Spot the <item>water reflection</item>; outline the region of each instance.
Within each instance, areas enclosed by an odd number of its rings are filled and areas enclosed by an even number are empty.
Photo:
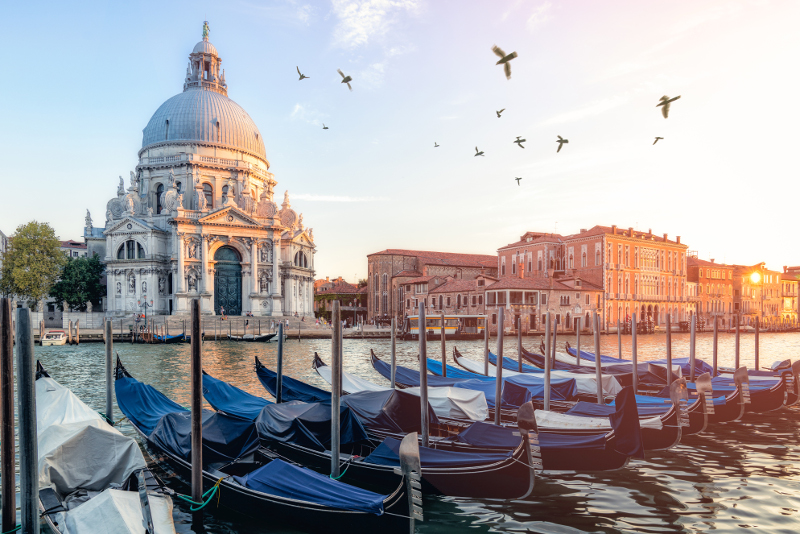
[[[466,528],[479,532],[638,532],[667,533],[715,530],[730,531],[756,526],[762,531],[788,532],[800,529],[800,408],[794,407],[767,414],[746,414],[743,421],[710,426],[705,433],[684,438],[680,445],[668,451],[648,452],[647,461],[632,461],[625,470],[599,474],[562,474],[539,477],[534,493],[524,500],[511,501],[429,498],[425,500],[425,522],[419,525],[419,532],[463,532]],[[132,374],[185,406],[189,401],[189,345],[134,345],[119,343],[114,347]],[[84,344],[78,347],[36,347],[36,353],[55,378],[96,409],[104,408],[104,352],[101,344]],[[255,395],[269,397],[254,374],[254,355],[274,369],[277,345],[221,342],[204,344],[204,367],[209,373]],[[284,370],[288,375],[327,389],[327,384],[310,368],[314,351],[325,360],[330,361],[330,340],[286,341]],[[388,384],[369,364],[369,348],[388,361],[390,340],[344,340],[344,370],[381,384]],[[246,533],[292,532],[284,528],[278,531],[267,521],[254,521],[223,511],[205,517],[205,533]],[[800,348],[800,334],[761,334],[762,364],[795,356]],[[638,337],[639,356],[642,361],[664,358],[664,335],[651,335]],[[399,342],[397,348],[399,364],[416,367],[417,342]],[[733,365],[733,334],[720,334],[719,365]],[[193,533],[191,512],[181,503],[176,503],[176,524],[181,534]],[[458,342],[458,349],[467,357],[482,360],[483,341]],[[753,366],[753,334],[742,335],[741,363]],[[698,334],[697,356],[710,362],[712,335]],[[688,334],[673,335],[673,356],[688,356]],[[617,336],[601,336],[603,354],[617,355]],[[507,339],[504,348],[505,355],[516,358],[516,339]],[[539,346],[539,337],[523,338],[527,349]],[[623,357],[630,356],[630,336],[623,337]],[[439,343],[431,343],[429,356],[440,358]],[[119,430],[128,435],[135,435],[130,425],[123,423]],[[560,342],[575,340],[568,336],[559,336]],[[115,418],[122,416],[115,404]],[[494,337],[490,348],[497,349]]]

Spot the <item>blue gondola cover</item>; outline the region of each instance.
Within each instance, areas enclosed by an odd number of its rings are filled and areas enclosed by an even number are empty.
[[[457,451],[450,451],[423,447],[419,446],[421,468],[449,468],[477,466],[505,460],[511,456],[511,451],[499,453],[469,453]],[[394,438],[386,438],[369,456],[364,459],[365,463],[388,466],[400,466],[399,451],[400,441]],[[519,438],[517,438],[517,446],[519,443]]]
[[[457,441],[478,447],[504,449],[509,450],[517,447],[520,442],[519,430],[515,428],[499,426],[483,422],[475,422],[456,436]],[[602,433],[587,435],[566,435],[551,433],[539,433],[539,442],[542,449],[592,449],[605,450],[606,434]]]
[[[254,422],[260,439],[293,444],[319,451],[330,450],[331,434],[331,407],[329,403],[304,403],[296,400],[284,403],[266,405]],[[367,433],[353,411],[343,403],[340,407],[340,441],[342,445],[357,443],[368,439]]]
[[[203,410],[203,461],[205,465],[220,462],[227,463],[255,452],[259,445],[258,436],[253,422],[219,413]],[[173,453],[187,461],[191,461],[191,413],[184,411],[164,415],[148,438],[158,446]]]
[[[115,391],[118,405],[127,418],[147,435],[152,433],[162,416],[176,412],[189,412],[185,408],[169,399],[150,385],[144,384],[133,378],[125,376],[117,379],[115,383]]]
[[[357,511],[379,515],[384,514],[383,504],[386,496],[339,482],[328,477],[290,464],[279,459],[275,459],[268,464],[242,477],[233,477],[236,482],[250,489],[271,495],[315,503],[337,509]]]
[[[250,394],[223,381],[203,373],[203,394],[205,398],[214,409],[244,419],[252,421],[258,416],[264,406],[271,403],[271,401]]]
[[[615,399],[617,411],[609,416],[611,425],[615,432],[614,449],[624,455],[645,459],[644,449],[635,393],[632,386],[625,386]]]
[[[330,402],[330,392],[321,389],[284,375],[282,378],[282,401],[288,401],[295,400],[309,403],[324,402]],[[256,371],[260,382],[269,393],[276,398],[277,388],[277,373],[263,366],[259,366]]]
[[[369,428],[402,433],[421,432],[420,407],[420,397],[400,390],[388,390],[373,392],[366,391],[343,396],[341,400],[342,405],[348,406],[365,427]],[[439,420],[429,404],[428,416],[430,424],[438,424]]]

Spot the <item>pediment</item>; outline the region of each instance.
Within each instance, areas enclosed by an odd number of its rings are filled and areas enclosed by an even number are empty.
[[[198,223],[207,224],[231,226],[236,226],[261,227],[262,225],[256,220],[235,207],[231,206],[211,213],[198,219]]]
[[[126,217],[116,222],[104,231],[104,235],[120,232],[125,233],[132,233],[156,231],[163,232],[163,230],[160,230],[149,225],[145,222],[139,219],[132,217]]]

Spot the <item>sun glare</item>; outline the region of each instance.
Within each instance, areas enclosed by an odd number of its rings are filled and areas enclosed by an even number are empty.
[[[759,282],[761,277],[759,272],[753,272],[750,276],[750,278],[753,283],[757,283]]]

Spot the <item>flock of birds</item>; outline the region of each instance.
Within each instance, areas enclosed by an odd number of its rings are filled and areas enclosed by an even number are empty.
[[[504,73],[507,79],[511,79],[511,68],[510,61],[518,57],[517,51],[507,54],[501,49],[495,45],[491,50],[501,59],[497,61],[496,65],[503,65]],[[665,95],[660,98],[656,107],[661,107],[661,111],[664,118],[668,118],[670,107],[672,103],[681,98],[681,95],[671,98]],[[352,91],[351,83],[353,79],[352,77],[343,73],[341,69],[336,69],[342,78],[341,83],[346,84],[349,90]],[[560,152],[564,144],[568,144],[570,141],[557,134],[557,138],[558,147],[556,153]],[[523,149],[525,148],[522,143],[527,142],[526,139],[522,139],[520,135],[513,142]],[[474,157],[485,156],[484,152],[480,150],[476,145]],[[300,81],[311,77],[302,74],[298,65],[297,70]],[[496,111],[497,119],[501,118],[501,114],[505,111],[505,108]],[[653,145],[665,138],[656,136]],[[518,187],[522,179],[521,177],[515,177]],[[441,145],[434,141],[434,148],[438,148]],[[323,122],[323,130],[329,129]]]

